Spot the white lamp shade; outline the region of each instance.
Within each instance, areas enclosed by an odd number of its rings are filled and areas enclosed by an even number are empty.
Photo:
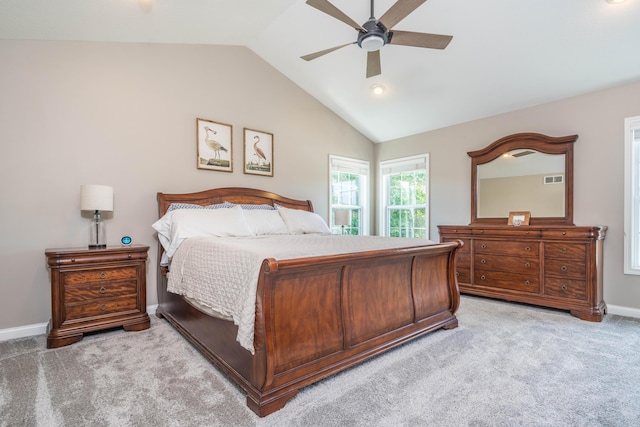
[[[113,211],[113,187],[102,185],[81,185],[80,206],[81,210],[86,211]]]
[[[336,210],[334,215],[335,225],[348,225],[349,223],[349,216],[350,212],[351,211],[347,210],[342,209],[344,210]]]

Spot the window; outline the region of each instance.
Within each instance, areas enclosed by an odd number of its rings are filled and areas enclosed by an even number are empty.
[[[332,232],[336,234],[344,233],[350,235],[368,235],[369,213],[368,205],[369,167],[369,162],[360,160],[329,155],[330,171],[330,222]],[[338,219],[342,216],[346,218],[345,225],[336,225],[336,215],[339,211],[347,213],[338,213]]]
[[[624,273],[640,275],[640,116],[625,119],[625,174],[624,205],[624,238],[625,242],[624,249]]]
[[[429,179],[428,166],[429,158],[428,154],[380,162],[381,190],[380,234],[395,237],[410,237],[429,238],[428,203],[428,187]]]

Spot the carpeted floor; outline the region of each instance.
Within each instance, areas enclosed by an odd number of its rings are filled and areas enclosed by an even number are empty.
[[[244,394],[224,377],[164,321],[153,317],[150,330],[139,332],[112,331],[89,336],[71,346],[47,350],[45,336],[0,342],[0,426],[413,426],[640,426],[640,320],[607,315],[601,324],[582,321],[560,311],[464,296],[458,314],[459,328],[438,331],[304,389],[281,410],[261,420],[246,407]]]

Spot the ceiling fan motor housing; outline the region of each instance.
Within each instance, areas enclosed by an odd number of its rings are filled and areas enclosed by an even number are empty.
[[[357,41],[358,46],[367,51],[374,51],[378,50],[385,45],[389,43],[390,39],[390,35],[387,31],[386,27],[380,22],[376,22],[375,18],[371,18],[361,26],[367,31],[360,30]]]

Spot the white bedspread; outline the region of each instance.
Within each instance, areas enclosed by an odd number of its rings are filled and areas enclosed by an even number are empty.
[[[168,276],[168,291],[195,299],[201,304],[223,315],[231,318],[238,327],[237,341],[253,354],[255,311],[257,281],[262,261],[266,258],[272,258],[280,260],[391,248],[418,246],[434,243],[430,240],[422,239],[363,236],[316,235],[307,234],[249,237],[210,237],[186,239],[174,254]]]

